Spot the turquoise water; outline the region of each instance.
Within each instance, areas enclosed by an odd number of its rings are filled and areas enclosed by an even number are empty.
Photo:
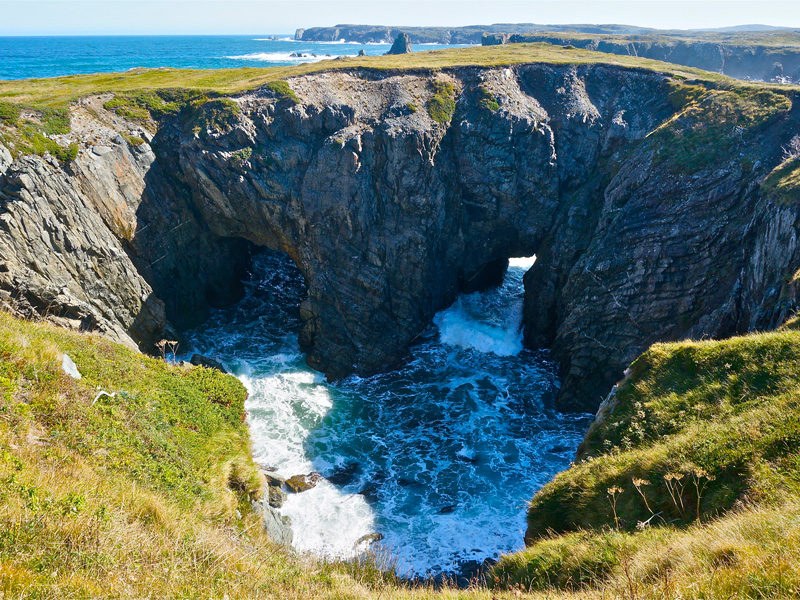
[[[411,350],[408,362],[394,371],[366,378],[352,377],[334,385],[306,366],[296,340],[299,328],[298,305],[304,294],[302,276],[284,255],[268,252],[257,256],[246,296],[238,305],[219,312],[189,336],[198,351],[221,360],[244,382],[250,393],[247,405],[256,461],[287,476],[316,471],[329,478],[307,492],[290,496],[281,511],[292,518],[296,548],[327,557],[351,557],[363,549],[354,545],[365,533],[382,532],[382,547],[394,557],[398,574],[423,576],[457,572],[468,566],[522,547],[526,505],[532,493],[569,464],[590,420],[587,415],[560,415],[547,405],[557,387],[555,368],[546,355],[521,348],[522,277],[531,260],[514,261],[501,288],[461,297],[453,306],[437,314],[434,323]]]
[[[294,41],[291,36],[254,35],[250,36],[116,36],[44,37],[0,37],[0,80],[47,77],[91,73],[120,72],[139,67],[155,68],[162,67],[202,69],[290,65],[327,59],[339,56],[356,56],[361,49],[369,55],[383,54],[390,48],[389,44],[355,44]],[[454,47],[442,45],[420,45],[417,50]],[[291,57],[298,52],[306,57]]]

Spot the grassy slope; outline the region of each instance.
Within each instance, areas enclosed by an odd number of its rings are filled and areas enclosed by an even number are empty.
[[[69,102],[90,94],[105,92],[124,92],[171,88],[184,88],[230,94],[258,87],[269,82],[313,72],[361,67],[390,70],[419,69],[438,69],[462,66],[494,66],[541,62],[556,64],[576,64],[599,63],[646,69],[676,75],[685,78],[697,78],[709,81],[734,81],[717,74],[657,61],[625,56],[613,56],[603,53],[577,49],[568,49],[542,43],[485,47],[474,47],[428,51],[396,56],[379,56],[355,57],[287,67],[227,69],[209,70],[144,69],[123,73],[81,75],[53,78],[0,82],[0,101],[40,107],[64,107]]]
[[[777,332],[739,337],[723,341],[656,344],[635,361],[613,400],[617,409],[591,429],[582,447],[589,457],[558,476],[534,497],[529,512],[530,547],[524,552],[504,559],[494,572],[500,583],[520,583],[533,589],[590,587],[616,590],[623,597],[793,598],[800,594],[800,331],[787,329]]]
[[[265,540],[247,502],[259,489],[242,418],[243,387],[233,378],[202,368],[172,367],[96,337],[18,320],[0,312],[0,597],[5,598],[320,598],[477,599],[526,597],[567,600],[579,598],[794,598],[800,590],[800,331],[790,330],[713,342],[656,345],[633,364],[633,372],[618,391],[619,410],[586,439],[592,458],[564,472],[533,499],[530,522],[540,536],[527,550],[504,558],[489,579],[495,590],[407,589],[369,565],[327,565],[289,555]],[[62,351],[73,357],[84,377],[76,382],[60,370]],[[683,493],[673,502],[662,475],[680,473]],[[695,480],[701,468],[708,474],[700,476],[702,520],[697,519]],[[607,489],[619,486],[616,526]],[[641,531],[634,524],[652,516],[650,510],[658,515]],[[118,395],[94,400],[98,387]],[[640,496],[632,479],[648,479]]]
[[[0,598],[98,598],[128,596],[142,598],[264,597],[268,595],[295,598],[326,595],[342,588],[343,573],[324,568],[300,568],[298,561],[275,549],[264,538],[248,501],[260,492],[259,476],[251,459],[242,405],[247,393],[236,379],[205,368],[168,366],[164,361],[143,356],[97,337],[17,320],[0,311]],[[61,352],[73,358],[84,377],[77,382],[61,371]],[[95,397],[98,389],[116,393],[116,397]]]

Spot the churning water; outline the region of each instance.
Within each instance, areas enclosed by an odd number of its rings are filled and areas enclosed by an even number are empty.
[[[453,306],[439,313],[410,353],[410,360],[397,370],[367,378],[351,377],[333,386],[306,365],[296,342],[300,323],[297,306],[304,296],[303,279],[294,265],[282,254],[266,252],[257,256],[244,300],[229,309],[215,313],[207,323],[189,334],[197,351],[217,358],[241,379],[251,394],[246,405],[256,461],[286,477],[316,471],[328,478],[309,491],[291,495],[280,511],[292,519],[295,549],[329,557],[351,557],[364,549],[355,544],[364,535],[380,531],[384,549],[396,558],[399,575],[425,576],[458,572],[465,567],[522,547],[526,504],[535,490],[568,465],[588,424],[587,415],[563,415],[546,406],[557,386],[554,367],[544,354],[523,349],[521,336],[522,276],[532,261],[513,260],[501,288],[462,296]]]

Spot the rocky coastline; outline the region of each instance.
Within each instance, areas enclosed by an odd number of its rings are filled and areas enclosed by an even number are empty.
[[[796,91],[720,91],[702,82],[683,82],[654,71],[608,65],[534,64],[495,68],[457,67],[435,72],[386,72],[359,68],[291,77],[284,88],[267,87],[207,103],[193,113],[164,117],[147,136],[140,125],[105,107],[110,95],[87,98],[71,107],[72,130],[62,141],[81,145],[77,158],[62,164],[50,157],[0,155],[0,300],[19,314],[45,316],[63,325],[97,331],[142,350],[203,320],[211,308],[237,300],[253,248],[264,246],[287,253],[303,273],[309,293],[300,308],[303,325],[300,340],[310,365],[333,378],[378,372],[402,361],[407,347],[459,293],[485,288],[501,278],[509,257],[537,255],[537,262],[525,279],[525,341],[532,348],[549,348],[563,368],[558,404],[564,410],[595,410],[628,364],[655,341],[724,336],[778,326],[796,306],[794,274],[800,266],[798,209],[761,185],[784,159],[782,149],[799,130]],[[759,118],[714,120],[723,111],[755,111]],[[132,144],[132,133],[146,136]]]

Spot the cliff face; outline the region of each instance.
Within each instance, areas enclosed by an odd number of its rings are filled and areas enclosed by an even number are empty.
[[[332,377],[377,371],[401,360],[408,345],[460,292],[480,289],[498,278],[510,256],[539,256],[525,283],[525,332],[528,345],[550,347],[564,368],[560,404],[567,409],[594,409],[628,363],[655,340],[724,335],[777,324],[794,307],[790,281],[800,262],[796,246],[799,213],[793,204],[774,201],[761,192],[760,182],[780,161],[781,148],[797,130],[798,113],[786,97],[768,92],[711,92],[677,83],[658,73],[608,66],[526,65],[499,69],[457,68],[436,74],[359,71],[311,74],[288,81],[297,101],[266,88],[239,96],[228,125],[201,127],[178,116],[165,119],[151,143],[133,147],[112,132],[133,126],[95,106],[85,125],[110,137],[109,147],[94,145],[63,169],[36,157],[13,162],[0,184],[0,246],[5,265],[0,284],[17,305],[41,309],[66,285],[80,302],[61,302],[62,313],[94,315],[91,324],[137,341],[157,338],[168,319],[180,327],[201,319],[210,306],[233,300],[251,244],[286,251],[305,275],[309,297],[301,304],[301,342],[310,364]],[[41,236],[41,231],[70,222],[72,210],[88,221],[70,229],[91,232],[83,246]],[[455,114],[426,111],[445,95],[455,100]],[[87,145],[87,131],[73,125],[74,137]]]
[[[713,39],[684,39],[660,35],[615,39],[611,37],[578,37],[573,34],[562,36],[556,34],[516,33],[491,33],[483,36],[481,43],[487,45],[540,42],[558,45],[569,45],[579,48],[612,54],[634,56],[663,61],[725,74],[731,77],[765,81],[778,81],[784,83],[800,82],[800,47],[752,43],[747,44]]]

